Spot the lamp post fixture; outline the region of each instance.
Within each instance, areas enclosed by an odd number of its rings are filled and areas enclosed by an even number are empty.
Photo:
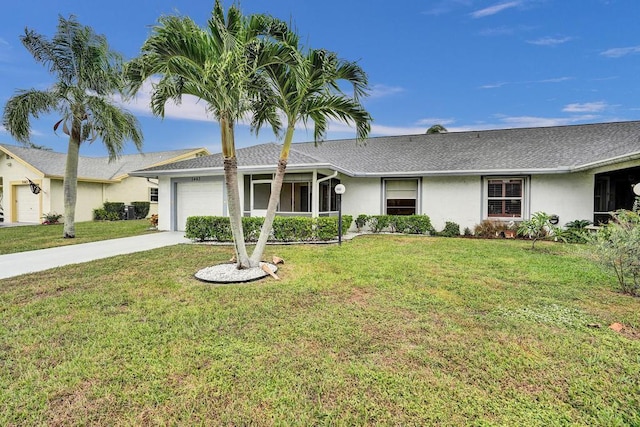
[[[347,188],[342,184],[336,185],[334,190],[337,196],[338,212],[338,239],[339,245],[341,245],[342,239],[342,215],[341,202],[342,194],[344,194]]]

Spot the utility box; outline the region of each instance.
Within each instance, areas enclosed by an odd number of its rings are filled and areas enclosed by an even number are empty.
[[[125,220],[134,220],[135,218],[135,207],[132,205],[126,205],[125,208]]]

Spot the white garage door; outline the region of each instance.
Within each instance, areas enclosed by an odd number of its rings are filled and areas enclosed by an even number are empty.
[[[178,182],[176,190],[176,219],[177,217],[176,227],[178,231],[185,231],[186,221],[189,216],[221,216],[223,213],[223,188],[221,179],[215,181],[193,182]]]
[[[40,196],[32,193],[29,185],[18,185],[16,188],[16,211],[17,215],[16,222],[33,223],[40,223]]]

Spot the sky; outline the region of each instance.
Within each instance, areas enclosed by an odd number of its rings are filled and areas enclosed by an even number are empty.
[[[239,5],[244,14],[266,13],[293,24],[306,46],[331,50],[344,59],[357,62],[369,76],[370,94],[362,102],[373,118],[370,136],[421,134],[434,124],[444,125],[450,132],[474,130],[565,125],[634,120],[640,120],[640,1],[634,0],[370,0],[240,0]],[[135,57],[160,15],[186,15],[203,26],[212,11],[213,0],[113,0],[98,2],[83,0],[25,0],[5,2],[0,19],[0,103],[1,107],[19,89],[47,89],[55,79],[24,49],[19,38],[27,27],[50,38],[55,32],[58,16],[75,15],[81,23],[106,36],[111,48],[129,59]],[[164,120],[153,116],[148,106],[149,91],[142,91],[135,100],[122,106],[138,116],[144,136],[144,152],[204,147],[214,154],[220,151],[219,127],[196,99],[184,99],[180,106],[169,106]],[[33,143],[66,153],[67,137],[52,131],[56,116],[31,119]],[[243,147],[277,140],[270,128],[263,128],[256,137],[242,122],[236,129],[236,147]],[[331,123],[326,139],[354,138],[356,132],[344,124]],[[81,147],[81,155],[106,156],[106,151],[99,140]],[[313,140],[312,130],[299,126],[293,139],[298,142]],[[0,143],[18,144],[1,125]],[[124,153],[137,152],[129,142]],[[222,0],[226,10],[233,0]]]

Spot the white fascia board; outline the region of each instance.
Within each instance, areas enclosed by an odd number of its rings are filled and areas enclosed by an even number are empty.
[[[560,174],[573,172],[568,166],[559,168],[523,169],[498,169],[476,170],[453,170],[431,171],[406,171],[375,173],[357,173],[352,176],[356,177],[404,177],[427,176],[467,176],[490,175],[519,175]]]
[[[587,170],[599,167],[606,166],[613,164],[640,159],[640,152],[635,152],[637,153],[628,154],[607,159],[599,161],[589,163],[572,168],[572,172],[578,172]]]

